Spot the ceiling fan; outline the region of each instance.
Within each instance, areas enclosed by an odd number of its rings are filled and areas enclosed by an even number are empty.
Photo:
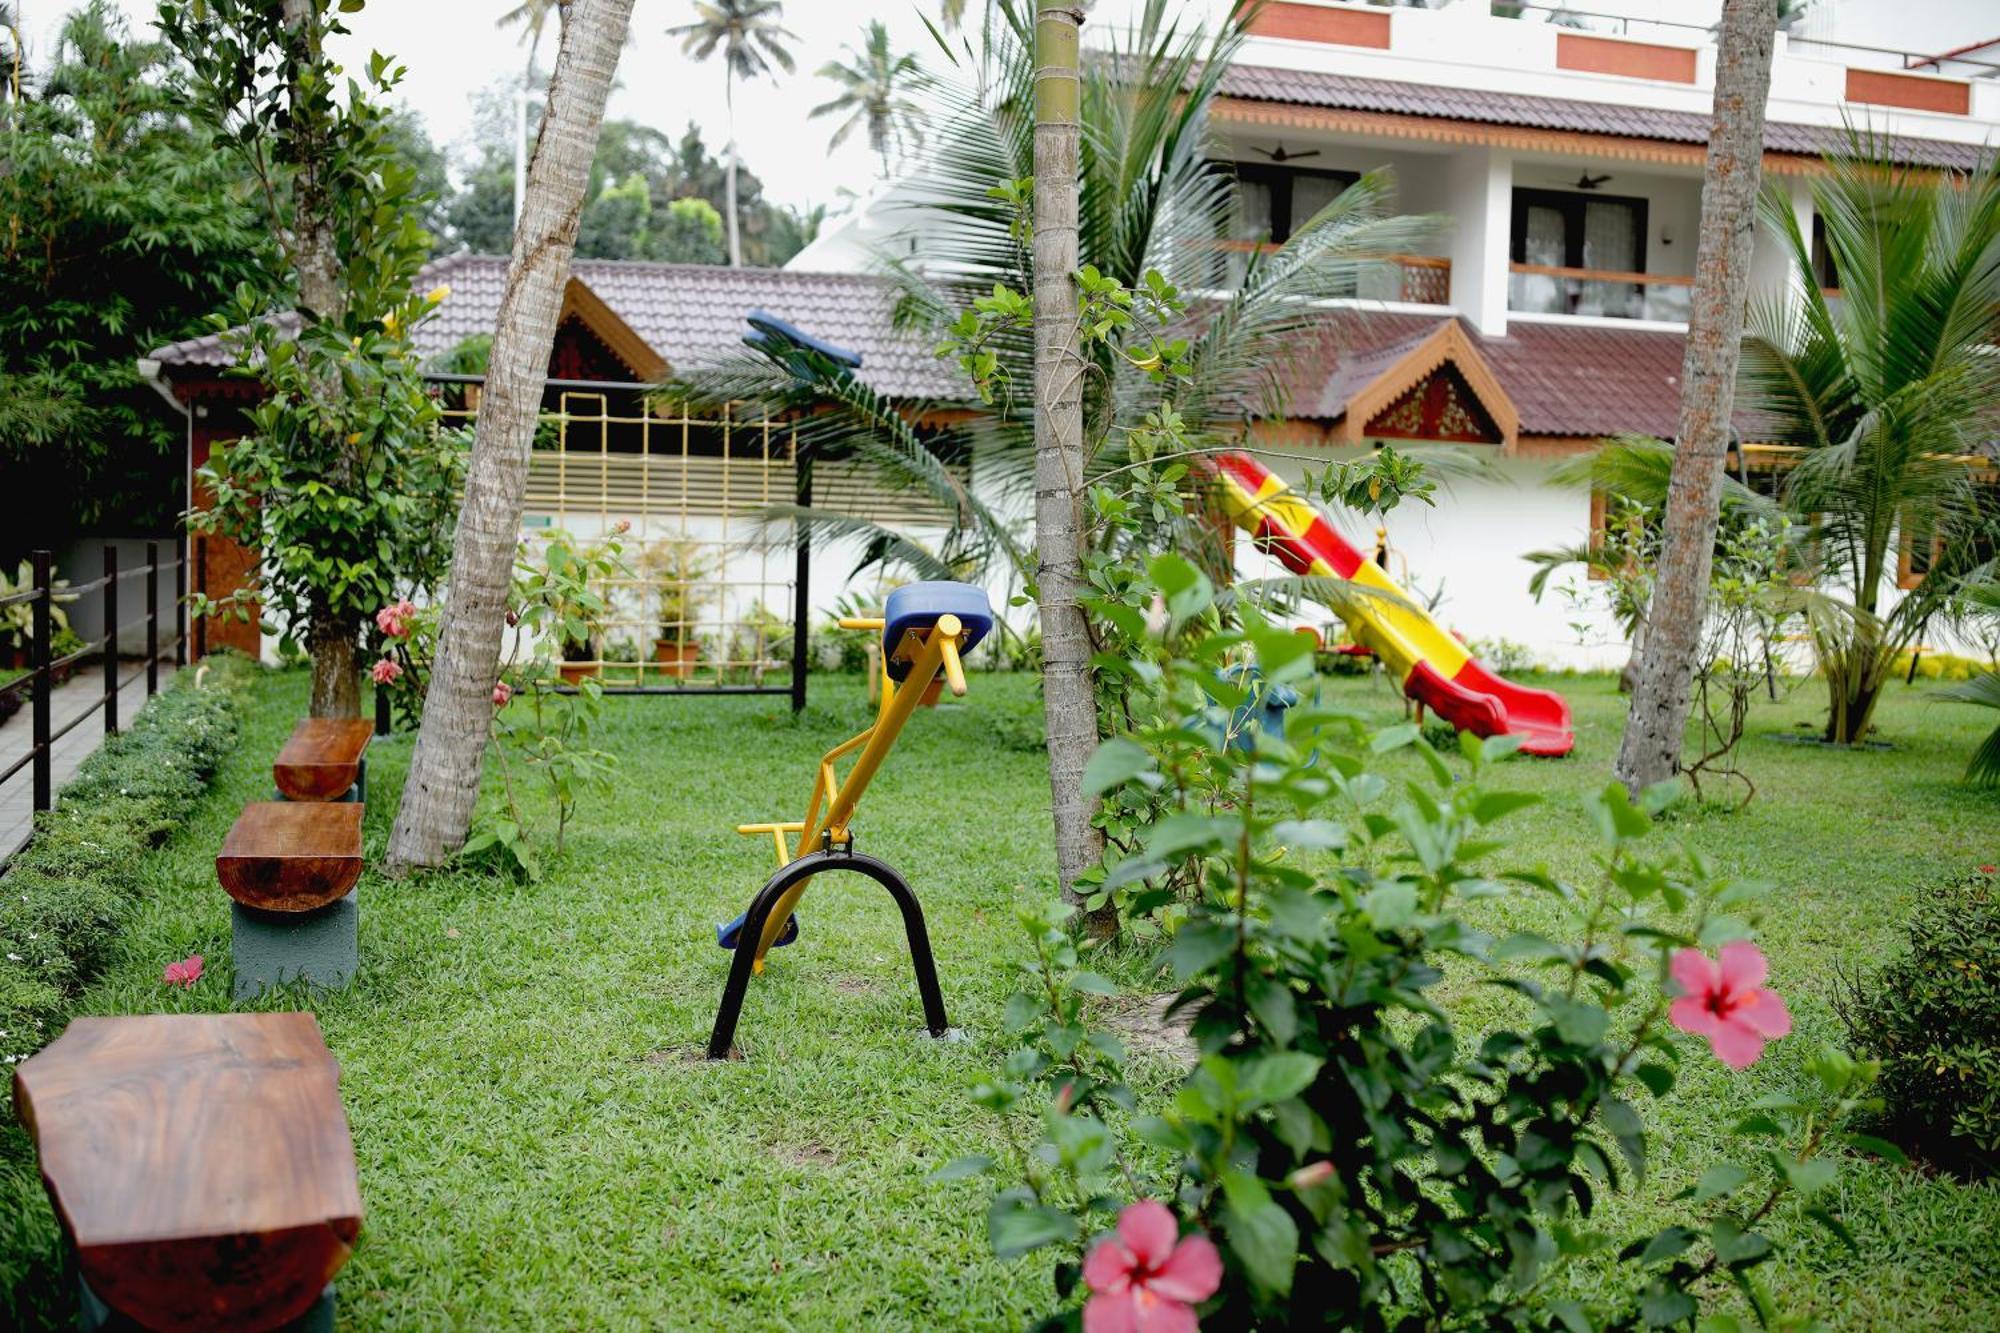
[[[1262,154],[1275,164],[1319,156],[1321,150],[1307,150],[1300,152],[1288,152],[1281,143],[1273,149],[1268,150],[1253,146],[1253,150]]]
[[[1594,190],[1613,177],[1608,174],[1593,176],[1587,172],[1582,173],[1575,184],[1575,188],[1582,190]]]

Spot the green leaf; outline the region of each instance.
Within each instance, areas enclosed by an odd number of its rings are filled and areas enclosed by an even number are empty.
[[[943,1183],[982,1174],[991,1169],[994,1164],[993,1158],[976,1154],[958,1157],[932,1173],[927,1178],[928,1183]]]
[[[1643,1267],[1663,1262],[1677,1257],[1687,1251],[1700,1234],[1684,1226],[1671,1226],[1654,1235],[1646,1244],[1637,1260]]]
[[[1114,997],[1120,994],[1119,988],[1108,979],[1096,973],[1088,971],[1079,971],[1070,978],[1068,984],[1071,989],[1081,992],[1103,996]]]
[[[1134,742],[1124,738],[1113,738],[1100,745],[1087,763],[1081,781],[1084,795],[1099,795],[1152,768],[1153,760],[1149,753]]]
[[[1294,1097],[1311,1085],[1323,1064],[1322,1058],[1300,1052],[1282,1052],[1239,1063],[1239,1100],[1244,1109],[1252,1109]]]
[[[1656,1282],[1642,1295],[1640,1313],[1646,1326],[1656,1328],[1673,1326],[1685,1323],[1697,1314],[1697,1304],[1690,1294]]]
[[[1292,1218],[1271,1196],[1263,1181],[1244,1171],[1233,1168],[1222,1175],[1225,1203],[1221,1214],[1225,1236],[1231,1249],[1255,1285],[1278,1298],[1289,1294],[1298,1255],[1298,1230]]]
[[[1694,1189],[1693,1199],[1698,1204],[1728,1195],[1745,1183],[1751,1174],[1740,1166],[1724,1163],[1709,1167],[1703,1173]]]
[[[1786,1161],[1781,1164],[1789,1185],[1802,1196],[1808,1197],[1832,1184],[1839,1174],[1837,1164],[1830,1160],[1821,1158],[1811,1158],[1800,1161]]]
[[[1236,934],[1220,923],[1211,921],[1195,921],[1181,927],[1161,958],[1177,981],[1184,981],[1209,969],[1235,949]]]
[[[1076,1217],[1039,1203],[1029,1189],[1016,1188],[996,1196],[988,1212],[988,1239],[997,1257],[1008,1261],[1044,1245],[1073,1240],[1078,1232]]]
[[[1415,885],[1405,881],[1393,881],[1372,889],[1363,899],[1363,906],[1378,931],[1386,932],[1399,930],[1408,924],[1415,915],[1417,904],[1417,890]]]

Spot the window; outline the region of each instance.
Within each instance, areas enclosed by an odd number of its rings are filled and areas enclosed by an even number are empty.
[[[1282,244],[1360,177],[1357,172],[1302,169],[1265,163],[1233,162],[1237,182],[1237,213],[1231,239],[1245,242]]]
[[[1513,193],[1510,252],[1513,264],[1534,269],[1576,269],[1615,273],[1644,273],[1646,260],[1647,202],[1644,198],[1601,195],[1592,192],[1516,189]],[[1639,318],[1647,315],[1645,287],[1641,284],[1578,278],[1555,273],[1514,271],[1510,277],[1509,308],[1530,313],[1553,313]]]

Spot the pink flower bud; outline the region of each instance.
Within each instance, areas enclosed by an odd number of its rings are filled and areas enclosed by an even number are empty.
[[[497,681],[492,692],[492,700],[496,707],[504,706],[509,702],[512,692],[511,687],[504,681]]]
[[[1288,1185],[1295,1190],[1304,1190],[1323,1183],[1334,1175],[1334,1167],[1331,1161],[1322,1159],[1294,1170],[1287,1178]]]
[[[375,663],[370,674],[375,684],[384,685],[392,683],[403,674],[403,667],[392,658],[384,658]]]

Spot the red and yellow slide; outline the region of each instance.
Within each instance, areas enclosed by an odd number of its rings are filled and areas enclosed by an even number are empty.
[[[1378,565],[1342,538],[1318,510],[1248,454],[1231,452],[1214,459],[1223,505],[1232,520],[1294,573],[1304,576],[1337,577],[1385,595],[1357,597],[1339,612],[1358,643],[1370,649],[1400,682],[1404,694],[1456,727],[1483,737],[1511,733],[1522,737],[1522,753],[1555,757],[1571,752],[1575,738],[1568,705],[1558,693],[1515,685],[1489,671],[1450,633],[1397,586]]]

